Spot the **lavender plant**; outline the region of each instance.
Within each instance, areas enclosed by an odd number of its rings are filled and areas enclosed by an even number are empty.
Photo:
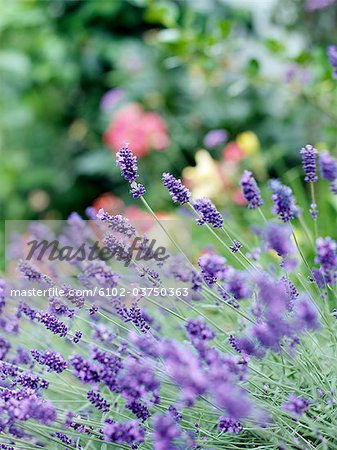
[[[195,225],[208,233],[210,246],[194,261],[190,251],[177,243],[164,222],[160,222],[144,197],[145,187],[135,181],[139,176],[136,158],[126,144],[117,155],[117,164],[130,185],[132,195],[140,200],[157,221],[173,245],[169,259],[157,260],[146,236],[140,234],[126,218],[99,211],[94,222],[86,222],[75,214],[70,216],[66,229],[54,236],[41,225],[31,227],[31,237],[56,239],[66,245],[72,242],[91,243],[98,238],[112,254],[117,265],[103,258],[91,260],[79,257],[67,263],[64,258],[27,261],[18,244],[14,253],[23,259],[18,266],[19,280],[9,277],[0,284],[0,449],[96,449],[121,448],[166,450],[171,449],[337,449],[335,395],[337,379],[335,367],[337,361],[336,308],[337,243],[324,233],[324,224],[312,211],[315,200],[311,201],[311,215],[298,207],[292,189],[277,179],[270,182],[270,198],[263,198],[252,172],[244,171],[241,184],[254,225],[251,238],[239,234],[235,224],[224,218],[209,199],[193,199],[187,188],[170,174],[163,174],[163,184],[174,201],[188,208],[195,217]],[[318,180],[316,169],[317,150],[307,144],[301,151],[305,176],[314,199],[314,185]],[[337,177],[337,163],[326,151],[319,154],[321,175],[332,186]],[[141,249],[148,257],[139,262],[134,255]],[[304,217],[314,222],[303,227]],[[298,239],[305,234],[309,245]],[[88,217],[94,219],[94,212],[89,208]],[[14,289],[20,289],[19,299],[14,294]]]

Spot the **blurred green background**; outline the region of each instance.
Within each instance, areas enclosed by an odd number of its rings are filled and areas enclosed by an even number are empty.
[[[242,167],[254,169],[261,181],[267,174],[274,175],[298,163],[298,148],[308,143],[337,152],[337,81],[333,79],[326,51],[328,45],[337,43],[337,4],[332,0],[85,0],[78,1],[51,0],[1,0],[0,30],[1,36],[0,63],[1,79],[0,108],[1,152],[1,199],[5,219],[63,219],[73,211],[83,212],[87,206],[104,207],[112,212],[120,212],[134,202],[114,163],[114,152],[126,140],[138,155],[142,181],[147,187],[149,201],[156,210],[169,210],[173,205],[164,189],[159,188],[161,173],[166,170],[183,177],[196,195],[208,195],[223,207],[230,201],[241,202],[237,181]]]

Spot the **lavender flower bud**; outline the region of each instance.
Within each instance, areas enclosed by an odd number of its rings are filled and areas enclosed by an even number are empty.
[[[138,172],[137,159],[135,155],[133,155],[132,151],[129,149],[128,144],[125,144],[116,155],[116,164],[121,170],[121,174],[124,179],[126,179],[130,184],[138,178]]]
[[[220,256],[213,254],[203,254],[198,260],[198,264],[202,271],[202,275],[205,281],[210,285],[215,284],[218,279],[223,280],[228,270],[228,266],[226,264],[226,259]]]
[[[289,412],[297,418],[303,415],[303,414],[308,408],[310,404],[309,400],[303,397],[296,397],[294,393],[289,395],[289,400],[286,402],[282,404],[282,409],[283,409]]]
[[[91,391],[87,392],[87,397],[90,402],[91,403],[98,409],[104,412],[108,412],[110,409],[110,404],[97,392],[92,391],[94,390],[89,390]]]
[[[230,418],[221,416],[219,424],[217,428],[223,432],[227,432],[235,434],[240,434],[243,430],[243,428],[241,424],[237,420]]]
[[[204,340],[210,340],[214,339],[215,335],[213,331],[209,329],[202,318],[195,318],[197,319],[192,319],[187,321],[185,325],[186,330],[188,335],[191,340],[195,339]]]
[[[337,195],[337,162],[334,158],[330,156],[329,152],[326,150],[321,152],[319,158],[319,162],[320,170],[322,178],[326,179],[330,184],[330,188],[333,193]]]
[[[232,246],[229,246],[229,247],[232,252],[233,253],[237,253],[239,251],[242,246],[241,242],[240,242],[236,240],[234,240]]]
[[[260,195],[260,191],[255,179],[254,178],[252,172],[245,170],[242,175],[241,182],[242,191],[244,196],[248,203],[248,208],[253,209],[260,207],[264,203]]]
[[[133,182],[131,186],[130,194],[131,193],[132,194],[133,198],[137,199],[143,196],[146,192],[146,188],[142,184]]]
[[[284,185],[278,180],[271,180],[270,185],[272,192],[272,198],[274,205],[273,209],[273,213],[278,215],[283,222],[287,222],[291,220],[298,215],[298,208],[296,205],[294,196],[292,191],[290,187]]]
[[[176,446],[173,446],[173,441],[181,435],[181,432],[178,426],[174,420],[170,415],[158,415],[154,417],[154,450],[172,449]]]
[[[183,185],[180,179],[177,179],[172,175],[168,173],[163,173],[162,178],[163,185],[167,188],[170,195],[173,201],[182,205],[188,203],[191,195],[189,190]]]
[[[330,284],[334,284],[336,281],[337,257],[337,243],[329,237],[324,238],[318,238],[316,242],[316,255],[315,262],[320,264],[323,275],[326,283]]]
[[[315,182],[319,179],[318,178],[316,174],[316,158],[318,153],[316,149],[311,145],[306,145],[306,146],[302,148],[300,152],[302,156],[303,168],[306,176],[305,177],[305,181],[308,182]]]
[[[291,230],[290,226],[274,222],[270,222],[264,227],[263,237],[266,243],[268,249],[274,250],[279,256],[284,257],[294,252],[294,248],[291,239]]]
[[[67,369],[67,363],[63,357],[58,353],[54,351],[50,351],[40,352],[37,350],[32,350],[31,353],[34,359],[41,365],[46,365],[48,368],[48,372],[52,372],[61,373]]]
[[[222,228],[223,224],[223,219],[221,215],[217,210],[215,206],[210,199],[206,198],[196,199],[193,204],[194,208],[200,217],[197,221],[198,225],[204,225],[206,222],[214,228]]]
[[[120,423],[118,423],[107,421],[103,429],[104,437],[105,442],[114,442],[120,444],[140,444],[144,441],[145,435],[145,429],[136,421],[131,421]]]

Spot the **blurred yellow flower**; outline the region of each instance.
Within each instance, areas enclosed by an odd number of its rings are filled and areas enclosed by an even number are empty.
[[[184,180],[189,187],[194,197],[208,197],[213,198],[220,194],[223,188],[223,182],[216,162],[206,150],[198,150],[195,156],[196,163],[196,167],[186,167],[182,173]]]
[[[260,143],[258,138],[254,132],[250,131],[246,131],[242,133],[241,133],[237,136],[236,141],[240,148],[244,151],[246,155],[250,156],[258,154],[260,150]]]

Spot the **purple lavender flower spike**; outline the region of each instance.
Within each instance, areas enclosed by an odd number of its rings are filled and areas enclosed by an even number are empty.
[[[336,283],[337,272],[337,243],[329,237],[323,238],[319,237],[316,242],[316,255],[315,262],[320,264],[322,273],[324,277],[326,283],[331,284]]]
[[[206,323],[205,323],[204,319],[200,318],[195,318],[197,319],[192,319],[187,321],[185,325],[186,330],[188,335],[190,339],[195,340],[193,339],[204,340],[210,340],[214,339],[215,335],[215,333],[207,327]]]
[[[77,445],[73,443],[72,439],[68,437],[65,433],[60,432],[56,432],[55,435],[55,437],[59,439],[62,443],[69,445]]]
[[[208,380],[206,375],[202,370],[199,360],[189,348],[183,347],[178,345],[172,341],[163,341],[161,345],[161,353],[166,365],[166,369],[169,374],[182,391],[183,399],[186,405],[191,406],[193,405],[198,396],[204,394],[208,385]]]
[[[136,421],[132,421],[120,423],[113,422],[109,420],[105,425],[103,429],[104,437],[105,442],[114,442],[120,444],[127,444],[135,446],[140,444],[144,441],[145,435],[145,429]]]
[[[105,222],[109,228],[113,231],[119,233],[128,237],[132,237],[136,234],[136,230],[131,224],[129,220],[121,215],[115,215],[113,216],[105,212],[102,207],[97,214],[97,218],[101,220],[104,224]]]
[[[11,347],[11,344],[7,341],[4,338],[0,337],[0,361],[4,359],[6,359],[5,358]]]
[[[289,397],[288,401],[282,404],[282,409],[289,412],[292,415],[296,418],[300,417],[307,411],[311,401],[303,397],[296,397],[295,394],[290,394]]]
[[[313,306],[308,299],[302,299],[296,306],[295,314],[296,320],[296,326],[299,331],[306,330],[317,330],[320,326],[318,319],[318,316],[316,310]]]
[[[189,190],[183,185],[180,179],[177,179],[172,175],[168,173],[163,173],[162,178],[163,185],[167,188],[170,195],[174,203],[179,203],[182,205],[189,202],[191,194]]]
[[[251,295],[251,290],[247,281],[246,275],[242,272],[237,271],[232,269],[228,271],[226,286],[227,289],[234,298],[236,300],[241,300],[247,298]]]
[[[142,184],[133,182],[131,185],[131,188],[130,192],[135,200],[143,196],[146,192],[146,188]]]
[[[223,281],[228,271],[228,267],[226,264],[226,259],[218,255],[212,254],[203,254],[198,260],[198,264],[202,271],[201,273],[205,281],[210,285],[215,284],[218,279]]]
[[[318,152],[312,145],[306,145],[306,146],[302,148],[300,152],[302,156],[303,168],[306,176],[305,177],[305,181],[308,182],[316,182],[318,179],[316,172],[316,160]]]
[[[89,392],[88,390],[87,397],[88,399],[95,407],[103,412],[107,412],[110,410],[110,406],[109,404],[99,393],[92,390],[90,390]]]
[[[202,198],[194,201],[193,206],[196,211],[200,217],[197,220],[198,225],[204,225],[206,222],[214,228],[222,228],[223,224],[223,219],[221,215],[217,210],[215,206],[210,199],[206,198]]]
[[[74,333],[74,335],[72,339],[73,343],[77,344],[78,343],[79,343],[82,338],[83,334],[80,330],[76,330]]]
[[[52,372],[61,373],[67,369],[67,363],[63,357],[58,353],[54,351],[50,351],[40,352],[37,350],[32,350],[31,353],[33,357],[40,365],[44,365],[48,367],[48,372]]]
[[[336,159],[333,158],[327,150],[323,150],[325,151],[320,152],[319,159],[319,163],[321,175],[323,178],[330,182],[334,182],[337,178],[337,163]]]
[[[294,253],[294,248],[291,239],[291,230],[290,226],[286,224],[282,224],[274,222],[269,222],[265,227],[263,231],[263,239],[264,239],[268,249],[274,250],[280,257],[285,257]]]
[[[226,417],[221,416],[219,422],[218,429],[223,432],[227,432],[235,434],[240,434],[243,430],[243,428],[240,422],[234,419]]]
[[[39,281],[42,279],[42,275],[32,264],[27,262],[28,261],[21,261],[18,267],[24,278],[30,281]]]
[[[248,208],[253,209],[260,207],[264,203],[261,197],[259,188],[253,176],[252,172],[245,170],[242,175],[241,180],[241,185],[243,194],[245,198],[248,203]]]
[[[138,178],[138,171],[137,158],[128,147],[128,144],[125,144],[119,151],[116,155],[116,164],[121,170],[121,174],[124,179],[126,179],[130,184]]]
[[[283,282],[289,297],[289,302],[287,308],[290,311],[294,310],[293,309],[294,301],[299,297],[299,293],[296,287],[292,281],[288,278],[284,276],[281,279]]]
[[[281,221],[286,222],[290,221],[296,216],[297,216],[299,211],[296,205],[294,196],[292,191],[290,187],[284,185],[278,180],[275,179],[270,181],[270,187],[272,191],[272,198],[274,205],[273,209],[273,213],[278,215]]]
[[[182,419],[182,414],[178,411],[176,407],[172,405],[169,405],[168,411],[171,416],[173,417],[176,422],[180,422]]]
[[[331,192],[336,195],[337,193],[337,161],[331,156],[327,150],[320,152],[319,161],[320,170],[322,178],[326,179],[329,183]]]
[[[328,46],[327,53],[329,60],[330,63],[333,69],[333,78],[337,79],[337,46],[333,45],[329,45],[331,46]]]
[[[237,253],[240,249],[242,246],[241,242],[237,241],[238,240],[234,240],[233,243],[233,245],[229,246],[229,247],[232,252],[233,253]]]
[[[153,436],[154,450],[173,450],[176,448],[173,444],[174,439],[178,438],[181,433],[179,427],[171,416],[172,415],[166,414],[168,415],[159,415],[154,418],[154,429]]]

